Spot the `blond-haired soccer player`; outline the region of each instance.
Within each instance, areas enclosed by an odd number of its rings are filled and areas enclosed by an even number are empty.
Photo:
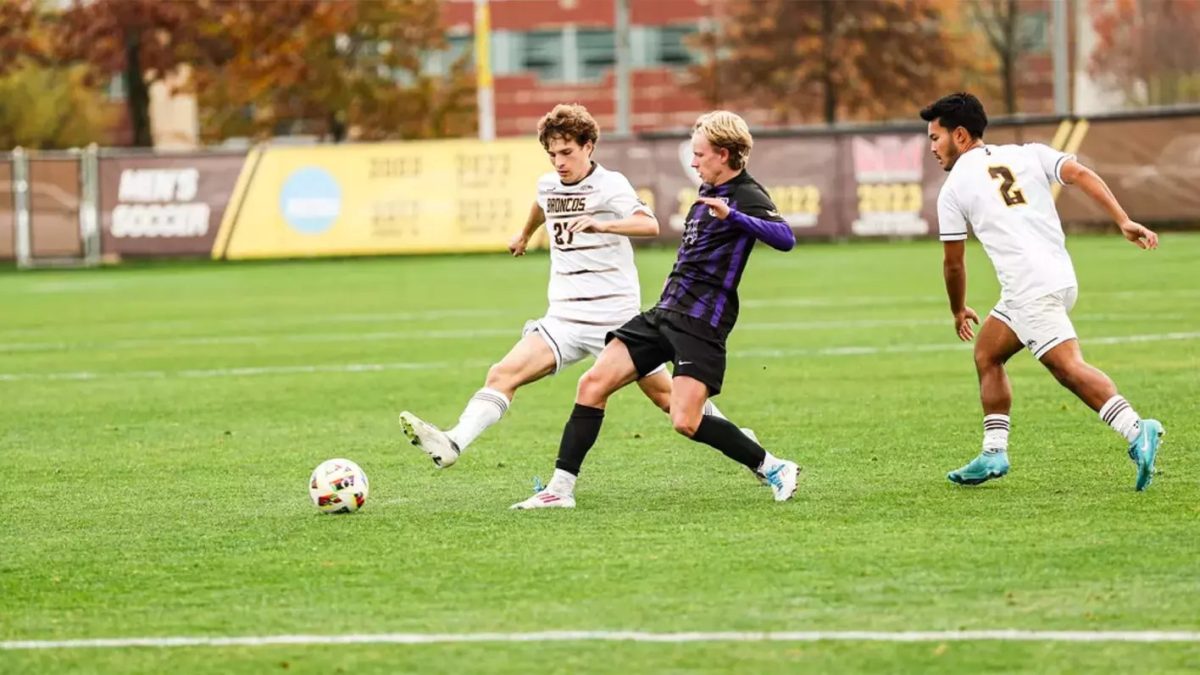
[[[622,325],[641,310],[640,284],[629,238],[657,236],[659,226],[650,208],[641,202],[627,178],[592,161],[591,156],[599,139],[599,126],[583,105],[558,105],[540,120],[537,135],[555,170],[538,179],[536,199],[524,228],[513,237],[508,247],[513,256],[523,256],[532,235],[545,223],[550,239],[549,307],[545,316],[527,323],[522,337],[503,358],[489,369],[484,385],[469,399],[455,426],[444,431],[406,411],[400,414],[400,427],[411,443],[426,453],[440,469],[453,465],[470,444],[505,415],[517,389],[552,374],[602,350],[606,333]],[[639,380],[640,389],[660,408],[667,411],[671,402],[671,381],[661,362]],[[722,415],[713,403],[704,404],[709,414]]]
[[[512,508],[522,509],[575,507],[574,486],[584,458],[598,437],[607,400],[617,390],[654,372],[665,360],[675,363],[669,412],[674,428],[681,434],[714,447],[732,459],[765,476],[778,502],[790,499],[796,490],[797,464],[776,458],[727,420],[705,413],[705,401],[721,392],[726,360],[726,340],[737,319],[739,304],[737,289],[756,240],[786,252],[796,244],[792,230],[780,216],[764,188],[745,170],[753,142],[745,121],[733,112],[717,111],[700,116],[692,135],[693,165],[703,181],[698,198],[690,209],[676,262],[657,305],[607,334],[605,350],[579,381],[575,406],[564,428],[553,478],[545,488]]]
[[[944,244],[944,274],[956,331],[963,342],[975,337],[971,322],[978,324],[978,314],[965,304],[966,282],[964,247],[969,222],[994,267],[1001,285],[1001,298],[981,327],[973,351],[980,384],[984,432],[982,453],[965,466],[947,474],[954,483],[973,485],[1004,476],[1010,468],[1007,452],[1012,394],[1004,363],[1025,347],[1061,382],[1128,442],[1128,454],[1137,467],[1135,489],[1144,490],[1151,481],[1163,426],[1155,419],[1141,419],[1107,375],[1084,361],[1069,315],[1077,297],[1077,282],[1051,189],[1051,181],[1078,186],[1113,218],[1125,238],[1144,250],[1158,247],[1157,234],[1130,219],[1101,178],[1070,155],[1040,144],[988,146],[982,139],[988,121],[982,104],[972,94],[958,93],[943,97],[919,113],[927,123],[933,153],[948,175],[937,200],[940,237]]]

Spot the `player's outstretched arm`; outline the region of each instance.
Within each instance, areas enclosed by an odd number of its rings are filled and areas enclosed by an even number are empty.
[[[659,235],[659,228],[658,221],[652,216],[644,212],[637,212],[626,218],[610,221],[599,221],[590,216],[583,216],[571,222],[568,226],[568,230],[572,232],[590,232],[614,234],[630,237],[650,237]]]
[[[706,204],[714,216],[721,220],[726,220],[777,250],[788,251],[794,247],[796,242],[794,233],[788,223],[781,219],[775,220],[756,217],[733,209],[723,200],[709,197],[699,197],[697,201]]]
[[[526,223],[521,231],[516,234],[510,241],[509,246],[510,253],[515,257],[524,255],[529,242],[534,233],[545,221],[545,214],[538,202],[534,201]]]
[[[971,341],[975,334],[970,322],[978,325],[979,319],[975,311],[965,304],[966,286],[965,241],[944,241],[944,278],[951,311],[954,317],[955,331],[961,341]]]
[[[1064,183],[1078,186],[1087,195],[1104,209],[1117,224],[1126,239],[1143,249],[1153,249],[1158,247],[1158,237],[1156,233],[1142,225],[1130,219],[1102,178],[1092,170],[1075,160],[1066,160],[1059,172]]]

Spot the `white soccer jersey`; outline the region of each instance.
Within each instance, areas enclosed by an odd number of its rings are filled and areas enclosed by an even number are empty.
[[[547,173],[539,179],[537,200],[545,215],[551,250],[551,273],[548,290],[549,308],[546,316],[580,324],[600,326],[619,325],[641,312],[640,284],[630,241],[626,236],[606,233],[569,233],[566,228],[571,221],[586,215],[601,221],[624,219],[638,212],[653,216],[652,210],[642,203],[626,177],[596,164],[590,174],[577,184],[565,185],[556,173]]]
[[[993,264],[1000,282],[1002,299],[1009,307],[1016,307],[1059,290],[1077,285],[1073,264],[1065,246],[1065,239],[1051,189],[1051,181],[1062,182],[1060,171],[1064,162],[1075,157],[1037,143],[1021,145],[987,145],[968,151],[960,156],[941,189],[938,200],[939,233],[942,241],[966,240],[968,222]]]

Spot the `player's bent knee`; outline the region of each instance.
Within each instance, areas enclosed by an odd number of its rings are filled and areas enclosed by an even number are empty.
[[[688,421],[680,420],[673,420],[673,424],[675,431],[684,436],[690,438],[694,436],[699,425]]]
[[[976,349],[974,353],[974,359],[977,371],[982,372],[999,367],[1004,366],[1004,361],[996,355],[981,349]]]
[[[670,414],[671,409],[670,402],[670,395],[658,397],[653,402],[665,413]]]
[[[515,377],[516,373],[512,370],[508,368],[502,363],[496,363],[489,368],[486,379],[485,384],[488,388],[503,389],[510,388],[512,381]]]
[[[1062,363],[1050,363],[1046,364],[1053,376],[1064,386],[1071,387],[1084,379],[1086,367],[1082,361],[1073,360]]]
[[[490,367],[485,382],[486,387],[502,392],[511,397],[516,390],[531,381],[539,379],[541,375],[531,376],[531,372],[523,372],[519,369],[500,362]]]
[[[689,438],[693,437],[697,430],[701,420],[701,415],[671,414],[672,424],[676,432]]]
[[[613,380],[605,373],[593,367],[584,373],[580,378],[577,389],[577,401],[586,405],[602,404],[615,389]]]

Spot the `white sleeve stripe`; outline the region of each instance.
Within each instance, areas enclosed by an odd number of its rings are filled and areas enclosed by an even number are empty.
[[[1063,164],[1067,161],[1075,158],[1075,156],[1070,154],[1064,154],[1059,157],[1054,166],[1054,175],[1056,180],[1061,184],[1065,186],[1066,184],[1061,175],[1061,169]]]
[[[958,241],[967,239],[968,236],[966,232],[961,233],[944,233],[940,235],[941,241]]]

